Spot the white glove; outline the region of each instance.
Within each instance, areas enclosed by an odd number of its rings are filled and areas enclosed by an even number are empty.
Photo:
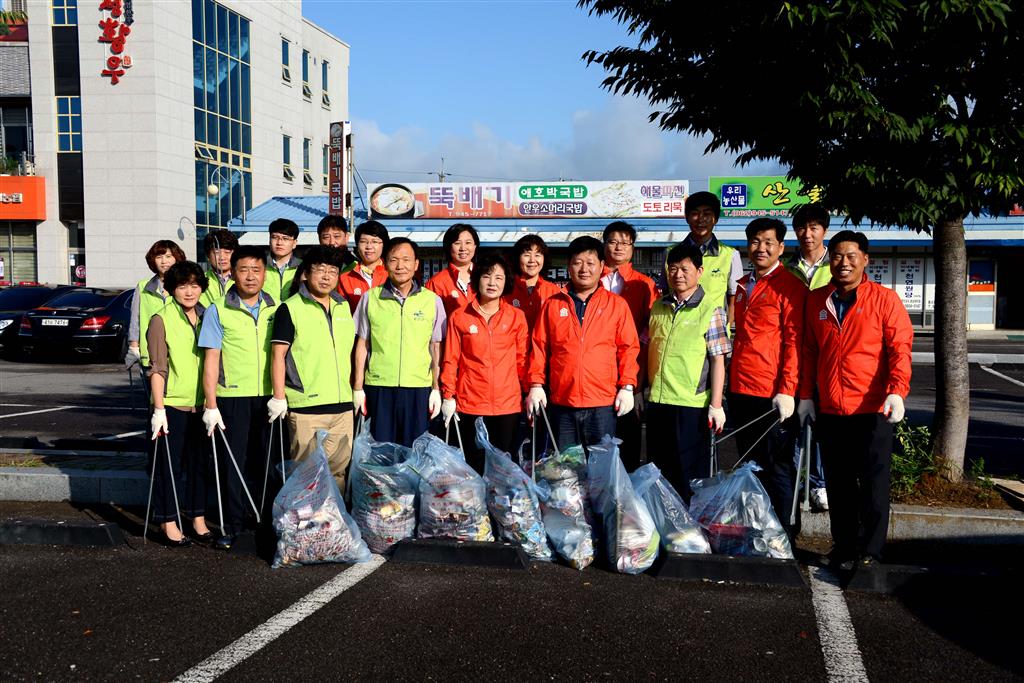
[[[772,407],[778,410],[780,421],[784,421],[793,415],[794,411],[795,403],[794,397],[780,393],[775,395],[772,401]]]
[[[634,407],[634,398],[632,390],[623,388],[619,390],[616,396],[614,407],[616,411],[616,416],[620,417],[632,411]]]
[[[433,419],[440,414],[442,401],[440,391],[436,389],[431,389],[428,400],[428,408],[430,419]]]
[[[161,433],[168,434],[169,432],[168,423],[165,409],[158,409],[154,408],[151,422],[152,440],[156,440]]]
[[[882,413],[887,416],[889,424],[896,424],[903,420],[905,413],[905,409],[904,402],[901,396],[894,394],[890,394],[886,398],[883,404]]]
[[[353,390],[353,396],[352,401],[354,410],[357,415],[360,414],[366,416],[366,396],[364,390]]]
[[[136,346],[136,347],[129,346],[124,359],[124,364],[126,369],[130,370],[137,364],[141,362],[141,357],[140,348]]]
[[[530,416],[540,414],[542,408],[546,408],[547,404],[547,398],[543,387],[534,387],[529,390],[527,397],[527,411]]]
[[[288,405],[286,399],[280,399],[272,397],[268,400],[267,407],[269,422],[273,422],[284,417],[287,413]]]
[[[454,416],[456,422],[459,422],[459,418],[456,413],[457,407],[456,401],[453,397],[452,399],[443,399],[441,406],[441,414],[443,417],[446,429]]]
[[[226,429],[220,412],[218,408],[204,408],[204,412],[202,418],[203,423],[206,428],[208,436],[212,436],[216,428],[218,427],[222,430]]]
[[[724,409],[720,407],[709,406],[708,419],[709,427],[714,434],[720,434],[724,429],[726,421],[726,415]]]
[[[816,413],[813,400],[809,399],[801,399],[798,404],[797,411],[798,418],[801,425],[805,424],[807,421],[814,422],[816,418]]]

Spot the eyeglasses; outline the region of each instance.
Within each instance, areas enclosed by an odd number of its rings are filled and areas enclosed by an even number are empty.
[[[321,276],[319,275],[336,276],[340,274],[340,270],[336,267],[321,265],[318,265],[311,267],[310,272],[314,275]]]
[[[270,241],[289,242],[297,239],[288,235],[279,233],[275,233],[270,236]]]
[[[633,246],[634,243],[629,241],[621,241],[613,240],[605,243],[612,248]]]
[[[376,238],[360,238],[357,244],[364,247],[377,246],[383,246],[383,240]]]

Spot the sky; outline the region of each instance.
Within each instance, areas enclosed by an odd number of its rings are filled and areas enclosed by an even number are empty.
[[[367,182],[436,182],[442,155],[450,183],[489,179],[526,180],[561,178],[583,180],[640,179],[690,179],[691,191],[707,188],[707,176],[732,174],[734,154],[702,155],[708,140],[661,131],[646,119],[653,108],[634,97],[613,96],[599,86],[605,74],[599,66],[587,66],[580,56],[587,50],[637,44],[624,27],[610,19],[591,17],[567,0],[377,0],[371,1],[303,0],[303,14],[350,45],[349,94],[357,170]],[[773,174],[782,170],[775,164],[755,164],[744,168],[744,175]]]

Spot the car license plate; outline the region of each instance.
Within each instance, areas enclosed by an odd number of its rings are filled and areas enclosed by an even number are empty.
[[[58,319],[55,318],[51,319],[42,319],[41,324],[44,326],[68,326],[69,321],[66,319]]]

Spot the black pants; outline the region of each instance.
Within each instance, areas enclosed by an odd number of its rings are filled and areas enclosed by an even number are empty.
[[[706,408],[686,407],[650,402],[647,406],[647,460],[655,463],[665,477],[687,502],[692,495],[691,479],[708,477],[710,473],[710,447]]]
[[[239,468],[245,477],[245,483],[256,505],[260,505],[266,463],[269,428],[266,409],[267,397],[239,397],[235,398],[218,398],[217,403],[226,427],[224,434]],[[225,534],[236,534],[244,530],[250,517],[254,520],[251,506],[242,486],[237,472],[231,462],[222,437],[215,431],[220,479],[224,494],[223,501],[225,518],[221,525]],[[277,443],[272,453],[278,456]]]
[[[893,427],[882,414],[866,414],[846,416],[819,414],[814,429],[820,446],[825,473],[831,528],[836,554],[850,557],[861,553],[879,557],[886,540],[889,520],[891,466]]]
[[[371,420],[371,431],[374,439],[383,442],[391,442],[410,447],[414,440],[428,430],[430,423],[428,407],[430,388],[414,388],[365,386],[367,413]]]
[[[504,415],[482,416],[488,431],[489,440],[496,448],[509,454],[514,461],[518,461],[518,444],[520,412]],[[455,423],[453,418],[451,425],[457,424],[462,441],[466,462],[479,474],[483,475],[485,460],[483,450],[478,447],[476,443],[475,421],[478,416],[458,412],[459,422]],[[449,445],[458,446],[458,438],[451,427],[448,439]]]
[[[777,424],[769,430],[769,426],[778,419],[778,413],[772,409],[772,399],[741,394],[730,393],[728,397],[729,419],[734,428],[739,428],[766,413],[772,412],[736,434],[737,446],[740,458],[750,450],[745,461],[755,461],[763,470],[757,473],[768,494],[779,521],[791,538],[795,537],[799,529],[799,510],[796,524],[790,524],[796,477],[796,471],[793,455],[799,432],[799,421],[795,414],[783,423]]]
[[[616,419],[616,437],[622,440],[619,449],[620,456],[627,472],[632,472],[640,465],[641,447],[641,436],[642,430],[641,421],[636,411],[634,410]]]
[[[203,441],[204,434],[200,414],[196,412],[187,412],[167,406],[168,435],[159,437],[156,449],[156,465],[153,484],[153,507],[152,520],[158,523],[177,522],[178,505],[183,519],[204,516],[207,491],[208,450]],[[178,503],[174,503],[176,490]],[[168,450],[170,454],[170,464],[168,460]],[[149,467],[154,467],[151,459]]]

